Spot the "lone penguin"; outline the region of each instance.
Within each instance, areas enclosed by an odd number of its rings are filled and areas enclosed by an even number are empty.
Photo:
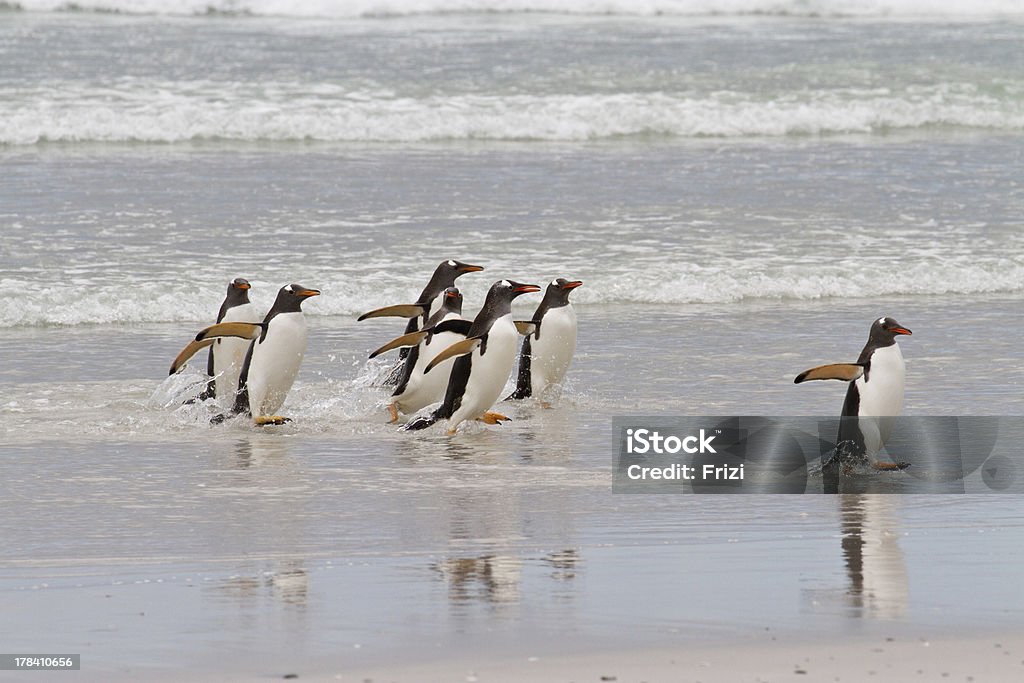
[[[793,381],[798,384],[805,381],[835,379],[849,383],[841,414],[840,427],[837,439],[837,452],[846,463],[866,460],[874,469],[885,470],[905,469],[909,463],[893,463],[876,461],[876,457],[890,435],[896,418],[902,413],[905,382],[905,363],[896,338],[901,335],[912,335],[911,331],[890,317],[881,317],[872,323],[868,340],[856,362],[831,364],[813,368],[799,374]]]

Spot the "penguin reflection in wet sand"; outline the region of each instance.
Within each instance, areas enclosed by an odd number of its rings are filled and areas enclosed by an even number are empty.
[[[890,317],[882,317],[875,321],[870,329],[869,338],[856,363],[843,363],[820,366],[803,372],[793,380],[797,384],[811,380],[835,379],[850,382],[843,406],[836,450],[852,448],[853,452],[843,454],[857,460],[867,460],[875,469],[886,470],[905,469],[909,464],[880,462],[874,459],[892,432],[895,418],[902,413],[905,378],[905,363],[896,336],[911,335],[911,331]]]
[[[439,354],[425,367],[424,372],[428,373],[449,358],[457,358],[452,368],[442,405],[429,416],[416,419],[406,425],[405,429],[416,430],[423,429],[442,419],[448,419],[448,434],[454,434],[459,424],[467,419],[478,419],[489,424],[500,424],[507,416],[487,411],[498,399],[512,371],[515,360],[518,334],[533,331],[529,324],[518,326],[512,319],[511,302],[522,294],[541,291],[538,286],[501,279],[493,284],[488,292],[484,305],[473,321],[464,340],[454,344]]]
[[[211,378],[205,390],[198,397],[199,401],[217,397],[234,396],[237,389],[239,377],[250,342],[246,339],[225,337],[217,339],[210,347],[208,355],[207,373]],[[254,306],[249,299],[250,282],[243,278],[237,278],[228,284],[226,296],[220,308],[216,323],[235,322],[255,323],[259,321],[259,317]]]
[[[441,306],[428,320],[423,329],[404,335],[381,347],[369,355],[370,359],[395,348],[412,348],[404,363],[402,376],[389,401],[388,408],[391,417],[390,422],[397,422],[399,412],[410,414],[442,399],[444,395],[454,358],[450,358],[432,369],[431,373],[424,373],[424,369],[435,357],[454,343],[464,340],[472,323],[461,316],[463,298],[457,287],[449,287],[445,291]]]
[[[530,321],[534,327],[534,332],[525,336],[520,354],[516,389],[506,400],[523,399],[541,394],[548,386],[559,383],[564,377],[572,361],[577,339],[577,316],[568,298],[573,290],[584,283],[557,278],[548,285],[543,299]]]
[[[301,309],[302,302],[310,297],[320,295],[319,291],[296,284],[291,284],[281,288],[271,309],[260,323],[231,322],[214,325],[205,329],[180,353],[171,366],[170,375],[178,372],[192,355],[221,338],[233,337],[251,340],[240,375],[238,387],[232,412],[249,414],[257,425],[282,424],[289,419],[275,414],[283,403],[296,377],[307,347],[307,324]]]

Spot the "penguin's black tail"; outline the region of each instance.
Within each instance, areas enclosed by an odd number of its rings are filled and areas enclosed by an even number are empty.
[[[402,427],[403,431],[415,431],[425,429],[435,424],[439,419],[439,418],[436,412],[430,415],[417,418],[407,423]]]

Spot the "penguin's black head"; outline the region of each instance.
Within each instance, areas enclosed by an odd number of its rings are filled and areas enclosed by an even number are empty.
[[[320,295],[320,290],[310,289],[298,284],[293,283],[285,286],[280,289],[272,309],[278,312],[289,312],[300,311],[302,302],[309,297]]]
[[[244,304],[249,303],[248,292],[251,286],[247,279],[241,278],[236,278],[228,284],[225,303],[227,307],[232,307]]]
[[[507,298],[510,301],[523,294],[542,291],[538,285],[520,283],[509,280],[501,280],[493,284],[491,290],[503,298]]]
[[[484,267],[469,264],[450,259],[438,264],[430,280],[421,294],[418,303],[426,304],[442,294],[446,288],[454,286],[456,279],[465,273],[483,271]]]
[[[870,333],[870,339],[881,345],[886,345],[894,343],[896,335],[912,335],[911,331],[903,326],[894,319],[890,317],[883,317],[876,320],[873,324]]]
[[[460,291],[457,287],[449,287],[445,289],[442,305],[445,309],[454,311],[461,312],[463,301],[463,297]]]
[[[570,293],[576,288],[582,285],[583,281],[573,280],[568,280],[564,278],[557,278],[550,283],[547,287],[544,298],[550,308],[564,306],[569,303],[568,298]]]
[[[451,286],[458,277],[466,273],[483,271],[485,269],[481,266],[473,265],[450,259],[440,263],[435,270],[434,277],[442,280],[447,286]]]

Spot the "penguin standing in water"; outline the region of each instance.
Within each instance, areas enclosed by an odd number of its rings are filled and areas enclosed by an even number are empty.
[[[445,290],[454,286],[457,278],[466,273],[484,271],[483,267],[450,259],[439,263],[429,281],[414,304],[403,304],[388,306],[370,311],[359,316],[357,321],[378,317],[403,317],[409,319],[405,331],[406,335],[426,326],[432,312],[440,306]],[[397,364],[389,373],[384,385],[393,385],[400,382],[403,374],[402,364]],[[403,348],[400,352],[400,359],[407,359],[411,349]]]
[[[390,422],[397,422],[399,412],[411,414],[443,398],[454,357],[446,360],[428,374],[424,374],[425,367],[440,353],[453,344],[465,338],[472,323],[461,316],[463,298],[457,287],[449,287],[445,291],[441,306],[429,319],[422,330],[409,333],[383,346],[369,355],[371,359],[387,351],[401,347],[412,347],[403,367],[403,374],[389,401],[388,408],[391,417]]]
[[[572,361],[577,339],[577,316],[568,298],[573,290],[584,283],[557,278],[548,285],[543,299],[530,321],[534,327],[533,333],[525,336],[520,354],[516,389],[506,400],[522,399],[541,394],[548,386],[559,383],[564,377]]]
[[[884,470],[905,469],[909,464],[880,462],[875,459],[891,433],[895,418],[902,413],[905,381],[905,363],[896,336],[911,335],[911,331],[888,316],[875,320],[870,329],[869,338],[856,363],[843,363],[820,366],[801,373],[793,381],[798,384],[810,380],[838,379],[849,383],[841,415],[840,429],[837,439],[837,453],[842,454],[841,459],[867,461],[876,469]]]
[[[238,380],[250,342],[249,340],[230,337],[217,338],[210,347],[208,355],[207,373],[211,378],[205,390],[198,396],[199,401],[217,397],[234,396],[238,386]],[[255,323],[260,321],[254,306],[249,299],[250,282],[243,278],[237,278],[228,284],[226,296],[219,310],[216,323],[239,322]]]
[[[403,304],[388,306],[370,311],[359,316],[358,321],[379,317],[400,317],[409,318],[405,332],[407,334],[426,326],[432,311],[436,311],[442,301],[446,289],[455,286],[455,279],[466,273],[484,271],[482,266],[472,265],[450,259],[439,263],[428,283],[414,304]],[[403,359],[408,353],[407,349],[402,355]]]
[[[498,400],[514,366],[518,335],[533,331],[531,325],[517,325],[512,319],[511,302],[522,294],[541,291],[538,286],[505,280],[493,283],[487,295],[484,304],[469,328],[465,339],[450,346],[435,357],[424,369],[425,375],[450,358],[456,358],[449,377],[443,403],[430,416],[417,419],[406,425],[405,429],[414,430],[423,429],[442,419],[448,419],[448,434],[454,434],[459,424],[467,419],[479,419],[489,424],[499,424],[506,416],[486,411]]]
[[[307,324],[301,309],[302,302],[321,293],[297,284],[291,284],[281,288],[271,309],[260,323],[231,322],[214,325],[205,329],[174,359],[169,374],[175,373],[200,349],[213,344],[218,338],[235,337],[251,340],[241,371],[232,412],[249,414],[257,425],[282,424],[290,419],[274,414],[281,406],[293,384],[307,348]]]

